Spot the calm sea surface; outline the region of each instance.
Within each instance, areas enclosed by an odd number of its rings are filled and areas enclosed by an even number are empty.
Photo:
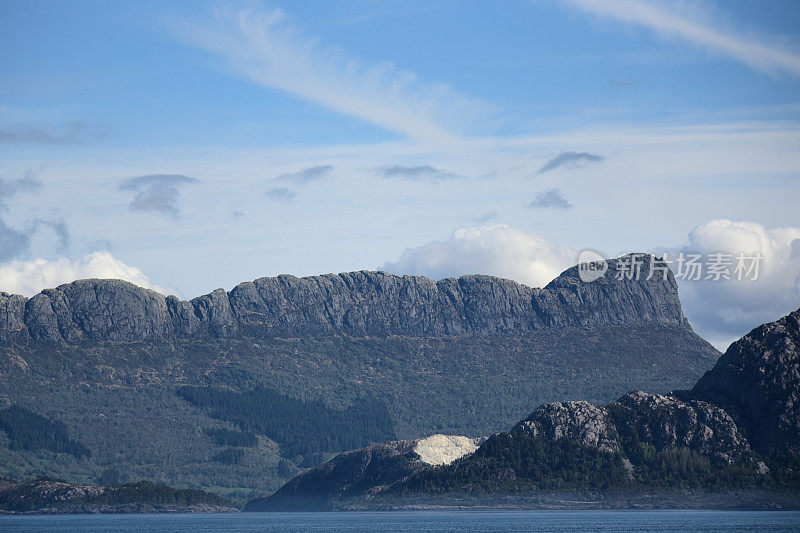
[[[194,533],[218,531],[273,532],[302,532],[441,531],[458,532],[491,531],[602,532],[634,531],[644,532],[800,532],[800,512],[673,511],[495,511],[468,512],[412,512],[212,514],[9,516],[0,516],[0,532],[76,531],[103,532],[155,532]]]

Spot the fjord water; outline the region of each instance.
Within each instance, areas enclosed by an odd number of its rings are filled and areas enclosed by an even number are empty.
[[[77,531],[99,533],[122,532],[156,532],[193,533],[226,531],[249,532],[364,532],[377,531],[520,532],[527,531],[599,533],[631,531],[646,532],[795,532],[800,531],[800,512],[750,511],[661,510],[657,511],[506,511],[414,512],[357,512],[201,514],[115,515],[37,515],[0,517],[0,531],[11,532]]]

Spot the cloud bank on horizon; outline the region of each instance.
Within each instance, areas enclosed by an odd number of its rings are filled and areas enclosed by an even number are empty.
[[[542,287],[574,263],[577,253],[568,247],[554,243],[532,232],[523,231],[503,225],[491,225],[482,227],[458,228],[447,240],[430,242],[421,246],[407,249],[402,253],[397,261],[384,264],[382,269],[393,273],[422,275],[435,279],[472,274],[488,274],[510,279],[535,287]]]
[[[700,280],[679,280],[680,295],[688,318],[695,328],[713,342],[724,345],[763,323],[773,321],[800,307],[800,227],[768,228],[753,222],[718,219],[699,225],[691,231],[686,242],[680,246],[663,251],[675,258],[679,253],[699,255],[705,258],[722,253],[730,256],[733,261],[740,254],[750,257],[760,257],[758,272],[752,274],[756,279],[738,280],[734,275],[729,279],[713,280],[706,272]]]
[[[50,288],[79,279],[95,278],[108,279],[121,279],[146,288],[152,289],[167,295],[174,294],[173,290],[156,285],[141,271],[115,258],[108,252],[95,252],[77,260],[66,258],[54,260],[38,259],[27,261],[16,260],[0,265],[0,286],[6,292],[24,295],[30,297],[46,288]]]

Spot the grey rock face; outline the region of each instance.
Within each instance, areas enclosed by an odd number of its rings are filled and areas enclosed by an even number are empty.
[[[730,346],[714,367],[701,378],[691,392],[696,396],[725,407],[743,428],[753,448],[764,454],[800,454],[800,309],[775,322],[764,324]]]
[[[19,295],[11,295],[0,291],[0,340],[11,340],[25,333],[26,326],[24,321],[25,313],[25,307],[27,299]]]
[[[640,440],[653,446],[656,451],[680,448],[688,448],[700,454],[717,458],[729,462],[738,461],[747,455],[750,450],[748,442],[740,433],[733,419],[722,408],[700,401],[683,401],[675,397],[639,392],[631,392],[616,402],[626,413],[625,420],[631,420],[629,429],[637,433]]]
[[[52,289],[45,290],[27,301],[25,308],[25,325],[31,338],[35,340],[77,342],[83,340],[96,340],[129,341],[168,337],[174,331],[168,317],[166,301],[162,295],[120,280],[104,280],[90,279],[77,281]]]
[[[586,446],[594,447],[606,452],[624,451],[619,438],[622,433],[636,434],[640,442],[652,445],[656,451],[681,448],[688,448],[698,453],[731,462],[741,460],[750,450],[747,440],[741,435],[733,419],[722,408],[700,401],[684,401],[675,397],[632,391],[607,407],[597,406],[584,401],[551,403],[542,405],[516,426],[515,430],[523,430],[555,440],[567,438]]]
[[[589,327],[599,325],[651,322],[688,325],[681,309],[672,273],[649,275],[654,262],[649,255],[635,255],[641,266],[638,278],[617,277],[617,268],[625,259],[610,260],[606,276],[589,284],[580,280],[575,266],[541,290],[507,280],[480,274],[434,281],[420,276],[397,276],[382,272],[365,271],[298,278],[286,275],[241,283],[228,293],[221,289],[186,302],[118,280],[82,280],[48,289],[30,299],[15,295],[0,294],[0,339],[31,338],[35,340],[77,342],[84,340],[132,341],[180,336],[201,337],[276,337],[345,335],[352,336],[449,336],[509,333],[522,334],[548,327],[569,326]]]
[[[590,283],[580,280],[578,265],[570,268],[546,286],[538,295],[545,322],[555,326],[580,318],[580,326],[591,326],[599,324],[628,322],[634,317],[640,320],[669,323],[688,323],[682,314],[677,296],[677,282],[665,263],[646,254],[632,254],[606,262],[609,268],[603,277]]]
[[[535,436],[542,435],[552,440],[567,438],[575,440],[583,445],[597,448],[607,452],[615,452],[619,450],[619,444],[617,438],[617,432],[606,408],[598,406],[582,401],[544,404],[531,413],[528,417],[517,425],[515,429],[528,431]]]

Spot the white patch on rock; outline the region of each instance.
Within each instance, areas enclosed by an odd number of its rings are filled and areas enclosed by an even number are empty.
[[[433,465],[447,465],[464,456],[473,453],[477,448],[480,440],[462,436],[457,436],[437,434],[417,441],[413,451],[418,454],[422,462]]]

